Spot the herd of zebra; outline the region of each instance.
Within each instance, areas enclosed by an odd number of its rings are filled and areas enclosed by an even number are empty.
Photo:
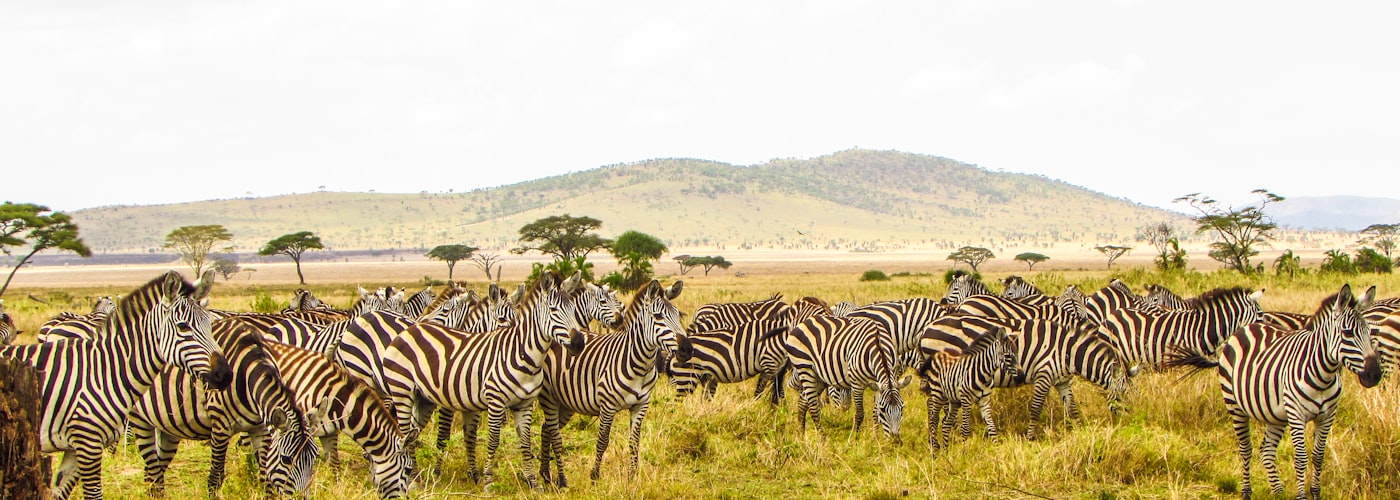
[[[575,414],[597,416],[599,427],[591,478],[597,480],[616,414],[629,411],[630,475],[638,469],[640,432],[656,383],[665,374],[679,395],[715,393],[717,384],[757,379],[754,395],[780,405],[788,388],[798,391],[798,423],[819,425],[822,405],[854,406],[855,429],[864,422],[865,390],[873,391],[874,425],[898,441],[904,404],[901,391],[916,379],[927,398],[929,444],[934,454],[947,445],[955,422],[965,439],[975,405],[991,439],[997,436],[988,397],[994,388],[1033,385],[1027,438],[1032,439],[1051,388],[1063,399],[1067,421],[1080,418],[1071,388],[1075,376],[1102,387],[1111,411],[1118,411],[1138,370],[1185,366],[1216,369],[1243,463],[1242,494],[1249,497],[1250,422],[1266,424],[1261,453],[1272,491],[1281,492],[1273,451],[1286,430],[1294,442],[1298,494],[1318,494],[1323,453],[1340,391],[1339,373],[1344,366],[1369,388],[1394,368],[1400,349],[1400,299],[1375,300],[1375,287],[1357,295],[1346,285],[1310,315],[1261,311],[1258,291],[1224,287],[1187,300],[1155,285],[1143,297],[1117,279],[1088,296],[1073,286],[1052,297],[1016,275],[1006,279],[999,295],[968,274],[955,277],[942,298],[922,297],[861,305],[804,297],[787,304],[780,295],[754,302],[705,304],[694,310],[688,328],[673,301],[684,286],[651,281],[624,303],[615,290],[551,273],[509,292],[493,283],[482,294],[459,284],[409,295],[402,288],[362,289],[350,309],[336,309],[299,289],[283,312],[270,314],[209,309],[210,273],[193,283],[169,271],[118,300],[101,298],[90,314],[62,313],[40,326],[37,344],[0,346],[0,355],[29,363],[41,372],[43,398],[40,442],[44,452],[64,452],[53,482],[55,497],[64,498],[80,483],[87,498],[100,498],[103,450],[129,435],[140,451],[151,493],[163,493],[164,474],[181,440],[208,440],[211,449],[210,492],[223,484],[225,454],[236,436],[246,432],[268,493],[297,494],[307,489],[321,452],[338,469],[337,437],[344,432],[364,450],[378,494],[387,498],[406,496],[419,468],[412,454],[423,428],[437,415],[436,447],[444,452],[457,414],[461,413],[469,477],[490,485],[507,416],[514,420],[522,463],[540,466],[520,473],[532,489],[544,482],[565,487],[562,431]],[[487,423],[487,456],[479,470],[475,451],[482,412]],[[17,332],[0,303],[0,343],[9,344]],[[533,446],[531,421],[537,406],[543,416],[537,457]],[[1317,422],[1311,455],[1302,434],[1309,421]],[[1311,490],[1305,476],[1311,458]]]

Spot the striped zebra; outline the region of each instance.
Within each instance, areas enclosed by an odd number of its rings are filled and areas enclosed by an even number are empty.
[[[952,309],[930,298],[913,298],[900,300],[875,302],[858,308],[848,313],[846,317],[870,320],[879,325],[894,342],[896,356],[918,351],[919,341],[925,326],[931,322],[950,313]]]
[[[184,371],[168,366],[159,373],[145,393],[135,401],[128,414],[130,428],[145,463],[145,477],[153,496],[163,495],[166,469],[174,457],[181,440],[208,440],[211,452],[211,465],[207,483],[210,494],[216,494],[224,480],[225,456],[232,437],[243,432],[249,432],[267,493],[297,494],[308,486],[318,452],[316,443],[307,435],[307,426],[318,423],[318,412],[304,413],[294,405],[295,396],[283,382],[277,368],[265,352],[261,336],[250,328],[230,320],[222,320],[211,325],[211,336],[218,342],[232,369],[233,377],[228,388],[218,391],[208,391]]]
[[[336,311],[336,309],[322,301],[309,290],[304,288],[300,288],[294,291],[292,299],[289,300],[289,305],[281,311],[284,313],[303,311]]]
[[[983,283],[974,275],[964,272],[958,272],[950,282],[943,298],[942,303],[955,307],[971,296],[978,295],[994,295],[987,286]]]
[[[800,427],[805,431],[807,417],[811,417],[814,425],[820,428],[820,394],[829,387],[851,390],[856,413],[854,428],[859,431],[864,415],[864,389],[874,390],[875,420],[885,433],[898,443],[904,403],[899,391],[910,382],[910,377],[897,378],[902,370],[898,365],[896,347],[879,323],[864,318],[824,316],[818,315],[807,319],[788,329],[784,338],[784,345],[789,357],[796,385],[801,391],[798,410]]]
[[[1365,312],[1365,316],[1368,322],[1372,327],[1372,337],[1377,345],[1377,350],[1381,357],[1383,371],[1387,375],[1393,373],[1400,364],[1400,305],[1389,305],[1377,303],[1368,308]]]
[[[1017,300],[1032,306],[1045,305],[1053,303],[1054,298],[1046,295],[1037,287],[1018,275],[1012,275],[1002,280],[1003,290],[1001,296],[1005,298]]]
[[[1183,298],[1163,285],[1157,284],[1149,284],[1144,287],[1147,293],[1144,299],[1146,303],[1157,307],[1167,311],[1191,309],[1194,305],[1191,300]]]
[[[93,334],[107,318],[115,308],[116,301],[110,296],[101,296],[96,301],[91,311],[87,314],[77,314],[70,312],[62,312],[41,324],[37,331],[38,342],[48,342],[64,338],[93,338]]]
[[[604,330],[620,328],[622,323],[622,305],[615,291],[611,290],[609,286],[586,283],[581,293],[575,295],[575,320],[580,328],[588,329],[594,319],[598,320]]]
[[[775,293],[770,298],[758,301],[742,303],[717,303],[705,304],[697,308],[692,315],[691,325],[687,329],[687,333],[695,333],[724,328],[729,328],[753,321],[766,320],[777,320],[786,318],[791,312],[790,306],[782,301],[781,293]]]
[[[1034,386],[1029,406],[1030,420],[1025,439],[1035,439],[1045,402],[1052,387],[1057,391],[1063,403],[1066,423],[1081,418],[1072,391],[1072,376],[1077,375],[1097,385],[1104,390],[1111,411],[1116,414],[1128,389],[1129,379],[1135,372],[1126,370],[1114,349],[1095,335],[1079,332],[1063,324],[1037,319],[1024,320],[987,318],[955,315],[941,318],[928,326],[920,343],[921,357],[928,358],[939,352],[961,353],[978,337],[999,328],[1005,328],[1016,346],[1017,370],[1020,376],[1005,370],[994,379],[994,387],[1009,388],[1029,384]]]
[[[1084,318],[1091,324],[1101,324],[1115,311],[1120,309],[1131,308],[1142,310],[1149,310],[1144,306],[1149,306],[1144,297],[1135,294],[1129,286],[1115,278],[1106,286],[1084,298]]]
[[[940,440],[943,446],[951,446],[950,433],[955,417],[960,421],[960,435],[965,439],[971,434],[970,415],[974,405],[978,406],[991,440],[997,441],[997,430],[992,420],[989,398],[995,379],[1003,373],[1015,377],[1017,370],[1016,351],[1006,329],[999,327],[977,337],[957,356],[941,349],[926,356],[918,371],[927,395],[928,442],[934,452],[940,450]],[[947,410],[940,423],[940,413],[946,406]]]
[[[0,346],[11,344],[16,337],[21,333],[15,325],[13,319],[4,309],[3,300],[0,300]]]
[[[265,342],[265,348],[276,364],[284,382],[295,393],[297,406],[304,411],[322,407],[325,402],[331,402],[321,412],[320,425],[311,427],[312,434],[320,438],[322,446],[333,469],[339,468],[338,435],[343,431],[362,448],[370,464],[371,477],[381,498],[399,498],[407,495],[413,458],[405,445],[405,439],[390,411],[377,391],[347,371],[328,356],[276,342]]]
[[[544,362],[552,343],[565,344],[574,355],[583,348],[583,338],[573,321],[573,295],[581,289],[581,276],[577,273],[566,281],[553,274],[544,274],[521,300],[516,324],[508,328],[477,334],[467,334],[440,326],[420,323],[412,325],[390,343],[385,352],[384,372],[387,397],[401,430],[412,442],[437,406],[466,412],[469,477],[478,479],[475,453],[477,416],[486,411],[488,423],[488,449],[485,467],[479,476],[484,484],[492,484],[501,431],[508,413],[514,416],[523,465],[532,462],[529,426],[535,401],[542,387]],[[538,487],[537,476],[528,468],[522,472],[531,489]]]
[[[1344,285],[1338,293],[1325,299],[1304,330],[1291,332],[1266,324],[1254,324],[1235,332],[1221,350],[1219,360],[1214,360],[1197,353],[1179,351],[1170,364],[1203,368],[1216,368],[1226,409],[1232,421],[1242,465],[1241,493],[1243,498],[1251,497],[1250,462],[1252,452],[1251,421],[1260,421],[1265,425],[1260,454],[1273,495],[1282,495],[1283,489],[1275,461],[1279,442],[1287,430],[1294,448],[1293,462],[1297,489],[1296,498],[1321,498],[1321,475],[1328,437],[1335,417],[1342,388],[1340,375],[1343,368],[1354,372],[1363,387],[1372,388],[1380,382],[1382,370],[1371,340],[1370,326],[1362,313],[1374,299],[1376,289],[1372,286],[1362,297],[1353,296],[1349,285]],[[1305,430],[1309,421],[1314,423],[1312,449],[1306,446]],[[1311,482],[1307,473],[1310,462],[1312,467]]]
[[[40,446],[45,453],[64,451],[55,480],[53,495],[65,499],[80,482],[88,499],[102,498],[101,465],[103,447],[118,438],[128,409],[165,365],[174,364],[200,378],[214,390],[227,387],[233,375],[218,345],[209,337],[209,315],[199,303],[208,295],[213,279],[212,270],[193,285],[173,270],[159,276],[121,299],[97,339],[0,347],[0,356],[25,361],[42,373],[43,396],[40,425]]]
[[[1261,322],[1273,324],[1285,330],[1292,331],[1302,330],[1311,316],[1306,314],[1277,311],[1262,311],[1260,319]]]
[[[381,310],[402,311],[403,307],[397,307],[386,299],[380,299],[376,294],[362,295],[343,316],[325,316],[320,318],[335,320],[328,322],[309,320],[303,315],[289,314],[262,330],[263,335],[271,340],[329,355],[336,353],[347,329],[361,316]],[[408,302],[421,301],[420,294]]]
[[[777,378],[788,361],[781,338],[776,335],[791,326],[789,322],[776,320],[759,320],[732,327],[715,329],[688,335],[687,360],[672,359],[669,368],[670,380],[680,398],[696,391],[702,381],[709,382],[703,390],[706,399],[713,398],[718,383],[738,383],[757,376],[764,378],[756,386],[754,397],[759,398],[768,384],[772,384],[770,403],[778,404],[783,384]]]
[[[588,335],[582,349],[574,355],[567,355],[561,345],[553,345],[544,365],[543,389],[538,399],[543,415],[539,474],[547,482],[551,481],[549,465],[552,460],[556,462],[554,484],[562,488],[567,486],[563,465],[564,448],[561,429],[577,414],[599,417],[594,466],[589,474],[591,479],[598,480],[604,454],[608,446],[614,417],[625,409],[630,415],[628,478],[635,477],[639,461],[639,444],[642,424],[650,404],[651,394],[659,376],[655,360],[658,351],[676,353],[679,340],[684,334],[679,311],[671,302],[682,292],[683,282],[678,281],[665,290],[658,281],[654,280],[637,292],[622,315],[621,329],[612,333]]]
[[[1246,288],[1234,287],[1217,289],[1201,294],[1197,307],[1189,310],[1154,313],[1135,309],[1119,309],[1112,312],[1095,331],[1120,352],[1128,366],[1159,367],[1166,359],[1167,353],[1177,347],[1212,358],[1234,330],[1259,320],[1261,312],[1258,300],[1264,290],[1254,292]]]
[[[1067,307],[1064,303],[1067,299],[1060,297],[1053,299],[1051,303],[1040,305],[1031,305],[1016,299],[1011,299],[995,295],[975,295],[966,299],[957,307],[955,314],[992,318],[1013,319],[1037,319],[1051,321],[1070,326],[1077,326],[1082,323],[1072,307]]]

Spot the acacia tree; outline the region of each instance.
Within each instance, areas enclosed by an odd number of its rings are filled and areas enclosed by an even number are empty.
[[[1131,251],[1132,247],[1109,245],[1105,245],[1103,246],[1096,246],[1095,249],[1105,255],[1108,259],[1108,266],[1109,270],[1115,260]]]
[[[657,260],[668,250],[664,242],[654,236],[630,229],[614,240],[610,250],[623,268],[620,272],[615,272],[604,278],[604,282],[609,283],[620,290],[634,290],[649,282],[653,274],[653,261]]]
[[[480,252],[473,254],[470,258],[472,264],[484,272],[488,281],[493,280],[492,273],[494,267],[496,271],[495,281],[499,281],[500,277],[500,268],[503,257],[494,252],[488,251],[486,252]]]
[[[706,275],[714,268],[727,269],[732,266],[732,262],[728,261],[722,256],[686,256],[686,259],[680,262],[683,270],[687,271],[696,267],[701,267]]]
[[[471,258],[478,248],[466,245],[458,244],[449,244],[447,245],[439,245],[427,252],[426,256],[433,259],[445,261],[449,269],[448,281],[453,279],[455,264],[459,261]]]
[[[690,254],[674,256],[673,259],[679,266],[680,275],[684,275],[696,266],[687,263],[692,257]]]
[[[985,261],[995,258],[994,252],[986,248],[970,246],[964,246],[947,256],[947,260],[952,260],[956,262],[963,262],[968,264],[972,269],[974,273],[978,272],[978,266]]]
[[[1259,203],[1238,209],[1231,207],[1221,207],[1218,201],[1199,193],[1193,193],[1177,198],[1173,202],[1186,202],[1201,215],[1194,217],[1197,227],[1196,233],[1212,232],[1220,241],[1211,243],[1210,257],[1244,274],[1250,274],[1256,271],[1249,259],[1258,254],[1257,246],[1266,244],[1273,239],[1277,224],[1264,211],[1268,204],[1280,202],[1286,199],[1264,189],[1256,189],[1251,192],[1261,197]]]
[[[236,257],[230,257],[221,256],[215,257],[211,260],[211,269],[224,277],[226,281],[229,281],[233,275],[243,271]]]
[[[592,232],[601,227],[602,221],[588,216],[575,217],[566,214],[542,218],[521,227],[519,231],[521,246],[510,251],[516,254],[523,254],[529,251],[535,251],[554,256],[556,261],[572,261],[578,257],[585,257],[592,251],[609,248],[612,242]]]
[[[1361,230],[1360,233],[1366,235],[1358,242],[1363,245],[1369,244],[1373,246],[1388,258],[1393,258],[1392,253],[1396,246],[1397,233],[1400,233],[1400,224],[1373,224]]]
[[[1025,252],[1015,256],[1013,260],[1024,262],[1028,264],[1028,270],[1032,270],[1034,265],[1051,259],[1049,257],[1039,253],[1031,252]]]
[[[324,249],[320,237],[309,231],[301,231],[296,233],[286,234],[268,242],[257,254],[267,256],[280,254],[289,256],[294,261],[300,284],[306,284],[300,265],[301,258],[305,251]]]
[[[6,255],[12,255],[10,247],[19,247],[28,244],[30,249],[14,266],[0,289],[0,297],[4,294],[17,271],[36,254],[47,249],[54,249],[71,251],[85,258],[91,256],[91,251],[78,235],[78,227],[67,214],[60,212],[52,212],[47,206],[25,203],[18,204],[7,202],[0,206],[0,250]]]
[[[214,247],[217,243],[231,241],[233,236],[223,225],[195,225],[179,227],[166,235],[164,247],[176,251],[180,256],[181,260],[191,266],[196,276],[202,276],[204,264],[216,250]],[[216,251],[221,252],[229,252],[233,251],[233,246],[225,246]]]

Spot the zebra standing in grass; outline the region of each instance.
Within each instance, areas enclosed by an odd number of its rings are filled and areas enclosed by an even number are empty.
[[[1196,307],[1189,310],[1154,313],[1135,309],[1119,309],[1112,312],[1095,331],[1120,352],[1128,366],[1159,367],[1166,359],[1166,354],[1179,347],[1211,359],[1234,330],[1259,320],[1261,312],[1258,300],[1264,291],[1255,292],[1241,287],[1216,289],[1202,294]]]
[[[16,327],[10,315],[4,311],[3,300],[0,300],[0,345],[9,345],[20,333]]]
[[[194,285],[172,271],[159,276],[122,299],[96,339],[0,347],[0,356],[21,360],[35,367],[44,377],[39,441],[44,452],[64,451],[53,491],[55,498],[66,498],[78,483],[82,483],[85,496],[91,499],[102,497],[101,463],[104,446],[118,438],[128,409],[165,365],[174,364],[205,381],[214,390],[227,387],[233,375],[219,347],[209,336],[209,315],[200,304],[212,286],[212,270]]]
[[[1006,328],[1016,347],[1017,371],[1020,376],[1005,370],[995,378],[994,387],[1005,388],[1033,384],[1034,388],[1029,406],[1030,420],[1025,439],[1034,439],[1039,425],[1039,420],[1051,388],[1057,391],[1063,403],[1067,423],[1079,419],[1080,415],[1072,391],[1072,375],[1078,375],[1099,386],[1105,391],[1110,410],[1116,414],[1128,388],[1128,380],[1135,372],[1126,369],[1113,348],[1090,332],[1079,332],[1062,324],[1036,319],[1022,320],[956,316],[943,317],[928,326],[920,343],[921,357],[928,358],[939,352],[962,352],[978,337],[999,328]]]
[[[755,321],[771,321],[782,322],[789,326],[795,323],[793,307],[782,301],[782,295],[776,292],[770,298],[758,301],[739,303],[715,303],[705,304],[697,308],[692,315],[692,323],[686,328],[687,336],[691,337],[712,331],[730,329]],[[689,384],[688,375],[698,375],[699,379],[694,383],[704,384],[707,395],[716,392],[719,381],[709,378],[708,374],[691,371],[685,371],[680,374],[681,380],[672,379],[673,386],[678,383]],[[658,358],[658,371],[666,373],[670,376],[677,376],[671,368],[677,364],[663,352]],[[773,400],[781,399],[783,395],[782,385],[773,386]],[[760,393],[767,387],[765,379],[759,379],[754,393]],[[786,366],[786,353],[779,353],[778,364]],[[680,366],[684,370],[684,361]],[[781,379],[781,373],[777,375]]]
[[[265,352],[261,335],[235,320],[222,320],[211,325],[211,334],[226,355],[234,375],[225,390],[208,391],[184,371],[168,366],[154,379],[151,386],[134,404],[128,413],[129,426],[145,463],[145,475],[153,496],[164,495],[165,472],[182,440],[208,440],[211,452],[208,491],[215,496],[223,483],[226,453],[232,437],[242,432],[249,432],[267,493],[294,495],[305,489],[309,483],[318,451],[316,444],[308,435],[307,426],[319,423],[317,413],[304,414],[295,404],[295,395],[282,381],[276,366]]]
[[[629,449],[631,453],[627,477],[635,477],[638,466],[641,427],[649,406],[652,390],[659,376],[655,360],[658,352],[676,353],[678,341],[684,333],[679,311],[671,302],[682,292],[683,282],[677,281],[668,289],[664,289],[655,279],[637,292],[621,317],[621,329],[612,333],[588,335],[582,350],[575,355],[567,355],[561,345],[553,345],[545,363],[543,389],[538,400],[543,414],[539,474],[547,483],[551,480],[549,466],[552,459],[556,464],[554,482],[559,487],[567,486],[563,464],[564,447],[561,431],[574,414],[597,416],[599,420],[594,464],[589,477],[597,481],[615,416],[624,409],[630,413]]]
[[[873,321],[881,327],[894,343],[897,356],[912,352],[917,352],[920,338],[925,326],[931,322],[949,313],[951,309],[939,302],[929,298],[913,298],[901,300],[877,302],[859,307],[846,314],[847,318],[858,318]]]
[[[994,295],[987,286],[971,274],[959,271],[950,282],[941,303],[955,307],[971,296],[978,295]]]
[[[477,416],[486,411],[488,423],[488,457],[480,477],[484,484],[492,483],[501,430],[509,413],[515,419],[523,465],[532,462],[529,426],[536,398],[542,389],[544,361],[552,343],[564,344],[575,354],[583,348],[583,337],[573,320],[573,296],[581,287],[581,276],[577,273],[566,281],[551,273],[542,276],[520,301],[517,323],[508,328],[477,334],[468,334],[436,325],[414,324],[389,343],[384,361],[385,384],[396,421],[404,434],[414,440],[436,406],[466,412],[466,440],[470,478],[478,478],[475,453]],[[530,488],[538,488],[538,479],[528,467],[523,473]]]
[[[363,449],[370,463],[371,477],[381,498],[398,498],[407,495],[412,456],[406,448],[404,436],[378,393],[363,381],[352,375],[328,356],[275,342],[267,342],[264,347],[277,365],[283,380],[295,393],[297,405],[304,411],[320,408],[320,425],[311,427],[312,435],[319,436],[332,468],[339,468],[338,434],[344,432]]]
[[[771,384],[775,389],[783,386],[777,380],[779,373],[788,360],[780,338],[776,335],[791,326],[787,321],[764,320],[745,323],[734,327],[715,329],[688,335],[689,350],[686,361],[672,358],[669,370],[671,384],[676,387],[677,397],[684,397],[696,391],[701,381],[716,382],[706,386],[703,391],[706,399],[713,398],[718,383],[738,383],[757,376],[767,380],[757,383],[754,398],[762,397],[762,389]],[[769,401],[773,404],[778,404],[781,391],[773,390]]]
[[[929,353],[918,370],[928,395],[927,400],[929,443],[935,453],[940,447],[939,435],[944,446],[951,445],[950,434],[955,417],[960,420],[960,435],[966,439],[971,432],[970,415],[974,405],[978,406],[991,440],[997,441],[997,430],[991,418],[989,398],[995,379],[1004,373],[1012,377],[1018,376],[1016,350],[1005,328],[996,327],[974,339],[968,347],[957,355],[941,350]],[[948,411],[942,419],[941,432],[936,432],[940,421],[939,414],[946,406]]]
[[[1179,351],[1170,364],[1203,368],[1216,368],[1226,409],[1231,418],[1242,463],[1241,493],[1243,498],[1251,497],[1250,462],[1252,451],[1250,425],[1253,420],[1266,424],[1260,452],[1272,493],[1282,495],[1283,489],[1276,463],[1277,445],[1287,430],[1294,448],[1294,469],[1297,486],[1296,498],[1321,498],[1321,474],[1328,439],[1342,391],[1340,376],[1343,367],[1354,372],[1363,388],[1375,387],[1383,374],[1371,338],[1370,326],[1362,313],[1374,299],[1375,288],[1371,287],[1362,297],[1354,297],[1348,284],[1335,295],[1325,299],[1304,330],[1290,332],[1263,323],[1251,325],[1234,333],[1222,349],[1218,361],[1193,352]],[[1306,444],[1305,430],[1309,422],[1314,422],[1313,445],[1310,454]],[[1307,473],[1310,462],[1312,466],[1311,485]]]
[[[909,383],[910,377],[897,378],[903,369],[898,365],[896,347],[879,323],[867,319],[850,317],[840,318],[828,315],[810,317],[787,330],[783,345],[789,356],[796,385],[801,391],[798,410],[800,427],[805,431],[807,417],[811,417],[815,426],[820,427],[820,394],[829,387],[850,390],[856,411],[854,428],[859,430],[863,419],[864,389],[875,390],[875,420],[888,436],[898,441],[904,401],[898,391]]]

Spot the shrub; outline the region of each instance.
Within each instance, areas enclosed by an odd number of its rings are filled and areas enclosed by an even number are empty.
[[[1372,248],[1361,248],[1357,253],[1354,263],[1356,271],[1364,273],[1388,274],[1392,272],[1393,266],[1393,260]]]
[[[277,301],[264,291],[260,290],[255,293],[250,303],[251,308],[254,312],[263,313],[273,313],[278,312],[288,306]]]
[[[862,274],[860,281],[889,281],[890,277],[886,275],[883,271],[877,270],[868,270]]]
[[[944,273],[943,279],[946,284],[951,284],[953,280],[959,276],[971,274],[972,278],[978,281],[982,279],[980,272],[970,272],[960,269],[950,269]]]

